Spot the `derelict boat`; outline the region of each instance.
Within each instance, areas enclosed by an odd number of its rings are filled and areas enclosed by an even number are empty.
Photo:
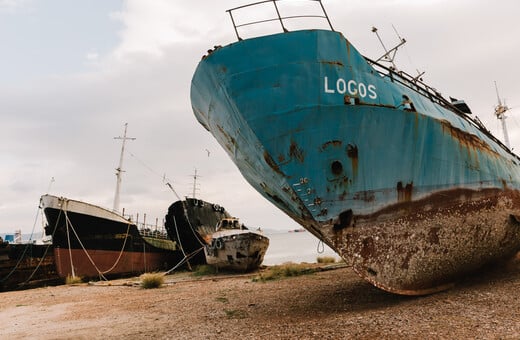
[[[254,4],[229,10],[239,40],[226,46],[218,46],[202,58],[193,76],[191,87],[191,103],[196,118],[216,138],[250,184],[268,200],[337,252],[359,275],[378,287],[398,294],[419,295],[446,289],[458,278],[491,262],[510,257],[520,250],[520,159],[488,131],[464,103],[448,101],[435,90],[418,79],[364,57],[341,33],[334,31],[320,1],[307,1],[318,7],[327,29],[289,30],[290,18],[281,15],[281,1],[261,1]],[[270,2],[276,10],[273,23],[280,24],[280,33],[245,39],[238,34],[248,24],[236,23],[234,13]]]

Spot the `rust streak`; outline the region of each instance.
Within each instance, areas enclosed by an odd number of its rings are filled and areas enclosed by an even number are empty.
[[[227,144],[226,142],[226,147],[229,151],[233,152],[235,147],[236,147],[236,141],[233,137],[226,133],[223,127],[219,125],[217,125],[217,127],[222,135],[226,138]]]
[[[289,152],[289,156],[296,159],[301,163],[303,163],[304,159],[304,153],[302,149],[298,147],[298,146],[294,140],[292,140],[290,145]]]
[[[349,143],[347,146],[347,156],[351,159],[352,165],[352,169],[353,177],[354,181],[357,177],[358,171],[358,150],[357,146]]]
[[[265,150],[263,155],[266,162],[274,171],[285,176],[285,174],[281,171],[279,167],[267,151],[266,152]]]
[[[489,144],[486,143],[477,136],[466,132],[462,130],[451,125],[448,121],[444,120],[440,120],[441,125],[444,132],[448,132],[451,136],[459,141],[460,145],[462,145],[469,149],[480,150],[488,153],[495,156],[499,156],[498,153],[490,148]]]
[[[412,201],[413,182],[409,183],[404,187],[401,181],[397,183],[398,202],[408,202]]]
[[[322,144],[321,149],[322,150],[328,149],[327,148],[332,146],[333,147],[340,147],[342,145],[342,141],[338,140],[330,140],[332,141],[328,141]]]
[[[340,66],[344,66],[343,62],[339,61],[331,61],[325,60],[320,62],[324,64],[336,65]]]

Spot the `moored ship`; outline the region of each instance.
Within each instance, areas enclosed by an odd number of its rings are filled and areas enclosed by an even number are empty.
[[[177,201],[171,204],[165,217],[165,227],[171,239],[175,241],[188,260],[188,265],[195,265],[206,264],[206,260],[203,249],[206,244],[209,237],[215,231],[219,221],[230,216],[223,206],[195,198],[185,198],[187,199]]]
[[[320,1],[308,1],[319,6],[321,18],[329,25],[328,29],[288,30],[287,20],[306,16],[282,16],[275,0],[269,0],[229,10],[238,41],[223,47],[218,46],[201,60],[192,79],[191,100],[194,113],[200,123],[217,139],[249,183],[267,199],[337,252],[359,275],[378,287],[391,292],[410,295],[426,294],[449,288],[456,279],[485,265],[514,255],[520,248],[520,159],[490,133],[462,102],[446,100],[440,93],[419,79],[365,57],[340,33],[334,30]],[[233,15],[236,11],[271,2],[276,9],[273,21],[281,25],[281,33],[244,39],[238,33],[243,26],[271,21],[261,20],[250,23],[237,23]]]
[[[157,231],[153,228],[138,228],[137,223],[114,212],[88,203],[50,195],[42,195],[41,200],[41,207],[44,212],[47,222],[45,229],[47,235],[52,235],[56,271],[60,277],[74,276],[83,277],[111,277],[143,273],[153,271],[168,270],[182,259],[181,255],[173,241],[168,238],[166,232]]]
[[[47,222],[45,229],[46,235],[51,236],[54,249],[54,259],[57,273],[61,277],[112,277],[139,274],[146,272],[166,270],[170,269],[182,260],[181,253],[178,249],[175,242],[168,238],[166,231],[156,226],[147,225],[145,221],[141,224],[119,213],[119,196],[123,158],[126,140],[135,138],[126,137],[127,124],[125,124],[124,135],[114,139],[121,139],[122,143],[120,159],[116,174],[117,180],[113,211],[85,202],[46,194],[41,197],[39,206],[43,209]]]

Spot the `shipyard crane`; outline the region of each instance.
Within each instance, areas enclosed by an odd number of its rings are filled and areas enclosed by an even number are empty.
[[[506,147],[510,149],[510,143],[505,121],[507,117],[506,116],[505,114],[509,109],[504,100],[503,105],[501,99],[499,95],[498,87],[496,81],[494,82],[497,96],[498,104],[495,108],[495,114],[497,118],[497,119],[501,121],[502,128],[504,136],[504,142],[506,146]]]

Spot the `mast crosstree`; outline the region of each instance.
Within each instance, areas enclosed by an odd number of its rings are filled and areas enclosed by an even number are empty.
[[[123,160],[125,145],[126,140],[135,140],[136,138],[126,136],[128,123],[125,123],[124,127],[124,132],[123,137],[119,136],[120,137],[114,137],[114,139],[122,140],[122,144],[120,158],[118,168],[116,168],[116,177],[117,179],[116,184],[116,188],[114,200],[113,211],[115,212],[119,212],[120,191],[121,179],[123,170],[122,168],[123,164]]]

